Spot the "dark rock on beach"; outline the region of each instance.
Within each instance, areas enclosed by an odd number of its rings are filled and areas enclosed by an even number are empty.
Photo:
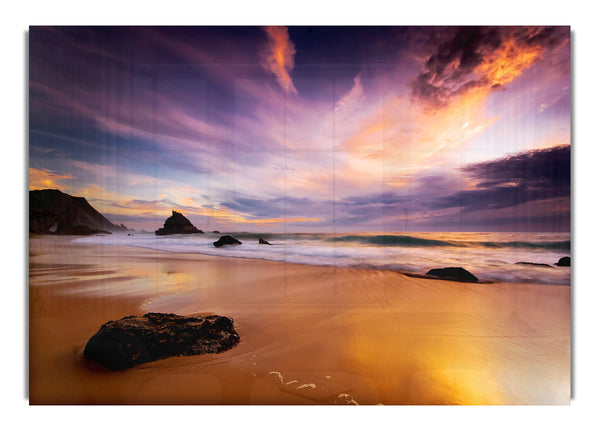
[[[86,358],[98,363],[110,370],[123,370],[138,364],[149,362],[174,356],[183,356],[198,355],[210,353],[219,353],[235,347],[239,341],[239,337],[233,326],[233,320],[224,316],[213,315],[202,317],[186,317],[174,314],[154,313],[148,313],[141,317],[135,316],[128,316],[116,321],[110,321],[104,324],[89,340],[84,350],[84,354]]]
[[[29,232],[37,234],[82,235],[90,235],[100,233],[109,233],[113,231],[124,231],[128,229],[123,225],[115,225],[90,205],[84,197],[75,197],[54,189],[46,189],[29,191]]]
[[[214,231],[211,232],[217,234],[218,234],[221,232],[216,230]]]
[[[262,238],[259,238],[258,242],[260,243],[258,244],[271,245],[269,242]]]
[[[443,279],[456,281],[467,282],[477,282],[478,278],[463,268],[459,267],[449,267],[445,268],[433,269],[427,272],[427,275],[435,276]]]
[[[171,216],[165,220],[163,227],[155,231],[155,234],[159,236],[177,234],[186,234],[203,233],[203,231],[198,229],[182,214],[178,212],[173,210]]]
[[[518,262],[515,264],[520,265],[530,265],[534,266],[549,267],[553,267],[550,265],[542,263],[524,262]]]
[[[224,235],[226,236],[221,236],[218,241],[213,242],[214,247],[221,247],[225,245],[240,245],[243,243],[242,242],[228,235]]]
[[[571,258],[567,256],[560,258],[558,262],[555,264],[556,266],[565,267],[570,267],[571,265]]]

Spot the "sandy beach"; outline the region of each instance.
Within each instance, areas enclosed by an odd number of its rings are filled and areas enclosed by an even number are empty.
[[[507,283],[473,284],[416,278],[389,271],[303,265],[248,259],[238,259],[187,253],[173,253],[123,246],[103,246],[72,243],[69,236],[31,236],[29,242],[29,398],[31,404],[478,404],[569,404],[570,397],[570,286]],[[233,317],[241,342],[236,348],[220,354],[171,358],[141,365],[122,372],[110,372],[82,358],[86,341],[107,321],[145,312],[165,312],[181,314],[212,313]]]

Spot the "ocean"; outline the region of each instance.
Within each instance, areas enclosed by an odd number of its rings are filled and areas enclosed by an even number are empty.
[[[491,282],[500,281],[562,285],[570,285],[571,267],[558,267],[554,265],[562,256],[570,256],[570,233],[445,233],[441,232],[351,233],[326,234],[308,233],[286,233],[282,234],[237,232],[226,233],[242,241],[242,245],[217,248],[212,243],[225,233],[215,233],[157,236],[153,233],[137,233],[118,233],[78,238],[73,241],[80,243],[130,246],[147,248],[176,253],[198,253],[211,255],[258,259],[313,265],[325,265],[390,270],[423,275],[432,268],[463,267],[483,281]],[[267,240],[271,245],[259,244],[258,237]],[[545,265],[525,265],[518,262],[525,262]]]

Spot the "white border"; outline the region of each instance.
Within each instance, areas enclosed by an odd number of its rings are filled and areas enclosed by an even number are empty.
[[[284,429],[329,428],[376,429],[386,427],[409,429],[524,429],[530,426],[536,429],[585,429],[589,423],[597,423],[594,416],[598,395],[597,334],[600,285],[592,272],[598,258],[597,197],[598,125],[598,35],[597,14],[591,2],[585,0],[530,2],[515,0],[492,2],[482,10],[483,1],[452,1],[400,2],[394,7],[392,2],[373,0],[356,3],[346,1],[325,3],[321,0],[306,0],[298,2],[266,1],[223,2],[181,1],[170,2],[158,1],[129,2],[110,0],[99,2],[42,0],[5,4],[0,28],[2,48],[2,157],[3,201],[0,226],[3,230],[3,272],[10,271],[3,285],[2,341],[3,371],[2,398],[3,422],[28,429],[34,426],[67,430],[119,428],[144,429],[210,428],[215,429]],[[25,299],[22,293],[26,283],[25,205],[27,160],[25,147],[26,131],[25,93],[27,78],[24,44],[28,25],[209,25],[216,24],[239,25],[287,24],[410,25],[479,24],[483,25],[536,24],[571,25],[573,33],[573,137],[574,175],[573,190],[574,296],[575,398],[570,407],[364,407],[360,408],[258,407],[30,407],[24,396],[25,354]]]

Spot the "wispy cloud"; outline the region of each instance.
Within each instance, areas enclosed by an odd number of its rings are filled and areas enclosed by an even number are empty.
[[[74,179],[73,175],[65,174],[60,174],[54,171],[48,169],[44,169],[29,167],[29,190],[44,189],[58,189],[63,190],[67,187],[60,181],[67,179]]]
[[[360,74],[354,78],[354,84],[352,88],[336,103],[335,110],[339,112],[354,109],[360,107],[365,98],[364,89],[361,81]]]
[[[263,28],[268,38],[268,42],[262,51],[262,66],[274,75],[278,83],[286,93],[290,93],[297,94],[297,91],[290,76],[290,73],[294,66],[294,57],[296,50],[294,45],[289,38],[287,28],[270,26]]]

